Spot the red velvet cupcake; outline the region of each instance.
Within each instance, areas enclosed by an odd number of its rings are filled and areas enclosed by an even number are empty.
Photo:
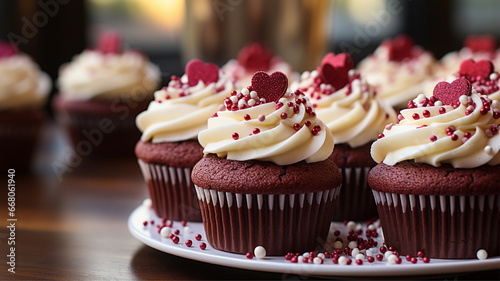
[[[192,60],[186,66],[186,74],[181,77],[173,77],[168,86],[154,93],[155,99],[150,104],[147,110],[137,116],[137,126],[143,133],[135,149],[135,153],[147,184],[153,208],[158,217],[174,220],[201,221],[201,215],[194,187],[191,181],[191,172],[193,167],[203,156],[203,149],[196,139],[199,132],[207,128],[207,121],[218,109],[224,98],[230,96],[234,89],[234,84],[228,76],[224,76],[214,64],[206,64],[199,60]]]
[[[159,86],[160,76],[159,69],[148,61],[142,53],[132,50],[122,50],[120,35],[113,33],[105,33],[100,37],[97,49],[88,49],[74,58],[71,62],[61,66],[58,84],[60,93],[54,98],[53,103],[59,122],[65,129],[76,152],[86,156],[115,156],[132,155],[133,147],[141,135],[134,124],[136,115],[146,109],[155,91]],[[92,145],[91,150],[86,146],[90,141]]]
[[[386,244],[393,247],[404,255],[416,255],[418,251],[423,251],[426,256],[434,258],[475,258],[478,250],[483,249],[487,251],[489,256],[500,256],[500,243],[498,238],[500,234],[500,135],[498,129],[500,122],[499,102],[490,100],[487,96],[478,94],[472,87],[468,80],[461,78],[451,83],[441,82],[437,84],[430,99],[421,96],[410,102],[409,109],[401,110],[400,123],[384,130],[383,137],[373,143],[371,154],[379,164],[369,172],[368,182],[374,193]]]
[[[0,41],[0,157],[2,160],[0,166],[4,169],[29,170],[41,131],[41,129],[46,120],[46,114],[42,108],[46,101],[51,87],[51,82],[49,76],[41,71],[31,58],[25,54],[19,53],[15,47],[9,44]]]
[[[256,72],[252,79],[252,86],[226,99],[224,107],[208,120],[208,129],[200,132],[198,138],[204,149],[205,157],[195,165],[191,176],[197,192],[208,242],[216,249],[237,253],[252,252],[256,246],[264,246],[268,255],[283,255],[289,252],[300,252],[313,250],[320,241],[326,241],[333,214],[333,203],[340,190],[342,177],[336,165],[329,158],[333,149],[333,137],[324,124],[317,118],[309,100],[300,92],[287,92],[287,76],[280,72],[275,72],[270,76],[264,72]]]

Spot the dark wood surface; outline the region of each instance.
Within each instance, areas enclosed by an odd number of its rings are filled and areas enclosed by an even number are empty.
[[[191,280],[207,279],[214,280],[292,280],[315,279],[310,276],[302,276],[242,270],[202,263],[178,257],[161,252],[144,245],[130,234],[127,227],[127,217],[147,196],[145,184],[135,159],[94,159],[86,158],[71,172],[65,174],[60,182],[50,164],[64,157],[66,144],[63,135],[52,124],[46,127],[43,143],[39,149],[34,170],[29,174],[16,174],[16,264],[15,275],[7,271],[6,257],[8,253],[6,220],[8,213],[6,206],[7,198],[7,189],[2,187],[0,216],[2,220],[0,236],[0,280],[27,280],[31,279],[66,280],[164,280],[168,279]],[[433,277],[440,280],[461,280],[483,279],[500,280],[500,270],[494,270],[453,276]],[[8,171],[0,171],[5,179]],[[3,183],[7,187],[7,179]]]

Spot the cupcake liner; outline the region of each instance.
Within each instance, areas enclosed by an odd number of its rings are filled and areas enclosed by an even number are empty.
[[[158,217],[179,221],[183,220],[195,222],[201,222],[201,217],[200,208],[194,187],[191,178],[192,168],[186,167],[174,167],[166,165],[146,163],[139,159],[138,162],[144,177],[147,183],[150,197],[152,201],[152,207]]]
[[[378,210],[386,244],[393,247],[403,255],[416,255],[418,251],[423,251],[426,256],[433,258],[476,258],[476,254],[479,249],[485,249],[490,257],[500,255],[500,195],[459,195],[455,196],[441,195],[421,195],[386,193],[373,190],[374,197]]]
[[[74,112],[64,111],[59,113],[58,119],[65,128],[70,138],[73,147],[77,149],[80,142],[85,141],[89,141],[92,145],[93,151],[92,155],[119,155],[124,154],[129,155],[133,155],[134,147],[137,141],[140,137],[140,131],[136,128],[135,121],[135,115],[131,114],[123,119],[118,116],[99,114],[83,114],[79,112]],[[106,131],[107,127],[103,130],[101,129],[103,120],[109,120],[107,125],[115,128],[110,131]],[[93,135],[97,140],[89,139],[89,133]],[[99,138],[96,134],[102,135],[102,140],[99,141]],[[83,134],[85,130],[88,134]],[[96,130],[100,132],[98,134]]]
[[[266,249],[267,255],[283,255],[289,252],[301,252],[314,250],[317,245],[323,243],[326,239],[333,216],[332,208],[334,202],[340,191],[340,186],[333,189],[316,192],[297,194],[246,194],[216,191],[203,188],[195,185],[203,219],[204,226],[208,241],[212,247],[220,250],[242,254],[253,251],[256,246],[262,246]]]
[[[377,209],[372,192],[367,183],[368,174],[372,167],[340,167],[339,169],[343,177],[342,189],[339,195],[339,200],[336,200],[334,204],[334,216],[333,220],[338,221],[350,220],[357,221],[365,221],[377,217]]]

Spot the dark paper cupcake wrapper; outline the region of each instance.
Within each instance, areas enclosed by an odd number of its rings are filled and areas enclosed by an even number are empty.
[[[193,183],[191,181],[191,176],[192,168],[178,167],[173,167],[166,165],[152,164],[146,163],[139,159],[138,162],[148,187],[149,194],[152,201],[152,207],[158,217],[170,219],[170,220],[200,222],[201,218],[200,208]]]
[[[289,252],[301,252],[314,250],[316,246],[326,240],[333,215],[333,203],[340,191],[340,186],[333,189],[311,193],[299,194],[245,194],[226,192],[220,192],[195,186],[201,209],[204,226],[208,241],[214,248],[225,251],[239,253],[253,252],[255,246],[262,246],[266,249],[267,255],[283,255]]]
[[[339,169],[343,177],[342,189],[339,195],[339,199],[334,202],[334,220],[337,221],[351,220],[356,221],[365,221],[375,217],[377,217],[377,209],[372,192],[367,183],[367,178],[371,167],[343,167]]]
[[[426,256],[433,258],[475,258],[478,250],[485,249],[489,256],[500,256],[500,195],[472,195],[468,196],[420,195],[386,193],[373,190],[374,197],[378,210],[386,244],[395,248],[403,255],[409,254],[415,256],[418,251],[423,251]]]

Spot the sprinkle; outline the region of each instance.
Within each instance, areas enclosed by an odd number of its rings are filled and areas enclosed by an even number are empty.
[[[414,113],[412,116],[413,119],[416,120],[420,119],[420,117],[418,113]]]
[[[251,119],[250,115],[249,114],[245,114],[244,117],[245,120],[247,121]]]
[[[338,258],[338,264],[341,265],[346,265],[347,263],[347,258],[344,256],[342,256]]]
[[[495,73],[491,73],[489,77],[490,80],[496,80],[498,78],[498,74],[494,72]]]
[[[234,140],[238,140],[239,138],[239,134],[236,132],[235,131],[232,135],[232,137]]]
[[[295,123],[293,126],[293,128],[297,131],[298,131],[302,128],[301,127],[299,123]]]
[[[323,259],[319,257],[316,257],[313,259],[313,263],[316,264],[323,264]]]
[[[248,259],[252,259],[254,255],[250,252],[247,252],[246,255],[247,260]]]
[[[143,206],[147,208],[151,208],[152,204],[152,200],[150,198],[146,198],[142,203]]]
[[[281,119],[287,119],[288,116],[286,112],[282,112],[281,115]]]
[[[488,145],[489,146],[485,146],[484,150],[486,154],[492,155],[493,154],[493,150],[492,147]]]
[[[350,241],[348,245],[349,248],[352,249],[356,248],[358,246],[356,241]]]
[[[244,95],[248,95],[250,93],[248,89],[247,88],[243,88],[241,91],[241,94]],[[253,92],[255,92],[254,90]]]
[[[341,249],[343,247],[343,243],[340,241],[336,241],[334,244],[334,248],[337,249]]]
[[[265,121],[266,118],[265,115],[262,114],[258,116],[258,120],[261,122]]]
[[[205,250],[206,248],[206,244],[203,242],[201,242],[199,246],[201,250]]]
[[[253,134],[257,134],[260,133],[260,129],[258,128],[254,128],[253,130]]]
[[[202,235],[200,234],[196,234],[195,237],[196,240],[199,241],[202,239]]]
[[[446,113],[446,108],[442,107],[439,108],[439,113],[442,114]]]
[[[437,138],[435,135],[432,135],[430,138],[431,141],[434,142],[438,139]]]
[[[187,240],[186,239],[185,244],[187,247],[191,247],[192,245],[192,240]]]
[[[491,138],[492,136],[493,138],[493,134],[491,130],[489,129],[487,129],[484,131],[487,136]]]
[[[466,105],[468,102],[468,96],[464,95],[461,95],[459,98],[460,103],[464,105]]]
[[[358,260],[364,260],[365,258],[365,256],[361,253],[358,254],[354,256],[355,255],[353,255],[357,261]]]
[[[381,132],[378,136],[378,139],[380,139],[386,136],[382,133]]]
[[[171,228],[169,227],[162,227],[160,233],[160,235],[164,238],[166,238],[170,236],[171,232]]]
[[[265,248],[261,246],[257,246],[254,250],[254,254],[257,259],[261,259],[265,258],[266,254],[266,252]]]
[[[391,254],[387,257],[388,264],[396,264],[396,259],[399,258],[395,255]]]
[[[393,123],[389,123],[391,124],[387,124],[385,127],[385,129],[389,131],[390,130],[392,129]]]
[[[488,258],[488,254],[486,250],[482,249],[481,249],[477,251],[476,255],[479,260],[483,260]]]

